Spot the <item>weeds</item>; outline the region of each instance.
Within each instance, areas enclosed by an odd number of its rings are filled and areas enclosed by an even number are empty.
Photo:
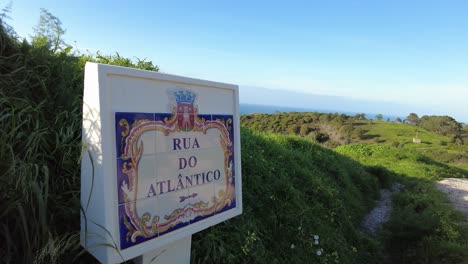
[[[433,160],[414,150],[388,147],[384,152],[373,151],[376,146],[366,145],[351,145],[338,147],[336,151],[351,157],[362,163],[374,166],[379,165],[378,170],[371,166],[371,170],[375,175],[388,174],[385,178],[400,182],[405,186],[404,190],[394,197],[394,209],[389,222],[384,227],[382,237],[386,252],[391,263],[466,263],[468,259],[468,229],[461,214],[453,209],[445,195],[435,188],[434,180],[449,177],[461,177],[468,178],[468,172]]]
[[[372,207],[380,187],[389,185],[391,180],[403,181],[407,189],[395,198],[396,209],[383,237],[390,260],[400,263],[459,263],[466,260],[468,234],[460,224],[461,219],[446,203],[445,199],[428,180],[443,177],[466,177],[467,172],[432,160],[416,152],[401,148],[361,145],[339,147],[336,152],[293,136],[256,133],[242,128],[242,167],[244,179],[244,213],[240,216],[208,229],[193,236],[192,259],[194,263],[373,263],[381,261],[381,245],[361,233],[358,227],[363,215]],[[83,67],[87,60],[157,71],[159,67],[143,60],[132,61],[117,54],[109,56],[98,54],[81,55],[72,52],[70,48],[50,48],[47,41],[30,44],[26,41],[18,41],[14,31],[4,23],[5,11],[0,12],[0,157],[0,241],[0,260],[9,263],[94,263],[94,259],[79,247],[80,210],[85,211],[86,205],[80,204],[81,116],[83,81]],[[304,127],[303,132],[319,142],[328,136]],[[454,157],[447,154],[447,159],[458,161],[465,160],[465,155]],[[309,118],[326,121],[327,115],[316,115]],[[301,128],[288,123],[286,127],[300,132]],[[266,124],[256,124],[257,128],[266,130]],[[282,122],[283,115],[276,115],[277,123]],[[368,165],[364,166],[348,157]],[[287,132],[278,127],[278,132]],[[357,137],[366,137],[363,132]],[[106,246],[116,247],[115,243]]]
[[[0,255],[5,263],[64,263],[74,261],[91,262],[92,258],[86,254],[82,254],[79,244],[80,215],[80,177],[82,109],[83,71],[86,61],[105,61],[112,64],[120,64],[152,70],[158,70],[152,63],[139,60],[135,64],[130,60],[117,55],[107,56],[81,55],[73,52],[69,49],[50,48],[47,41],[30,44],[26,41],[18,41],[12,29],[5,24],[3,19],[8,16],[2,14],[0,24],[0,125],[1,129],[0,136],[0,190],[0,212],[1,226],[0,239],[6,243],[0,243]],[[58,19],[54,17],[56,25],[60,26]],[[45,18],[52,14],[45,12]]]
[[[194,235],[192,245],[193,263],[336,263],[379,263],[378,245],[359,231],[359,224],[363,216],[374,205],[374,200],[378,195],[378,177],[367,172],[364,167],[348,158],[296,136],[291,136],[257,133],[242,128],[241,132],[242,146],[242,164],[244,211],[242,215]]]

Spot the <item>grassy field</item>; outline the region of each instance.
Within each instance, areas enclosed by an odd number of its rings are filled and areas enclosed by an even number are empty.
[[[447,144],[451,141],[450,137],[440,135],[426,130],[426,129],[407,124],[398,123],[381,121],[361,120],[353,123],[355,127],[359,127],[367,131],[363,139],[359,139],[359,143],[375,143],[392,144],[395,142],[402,144],[407,148],[417,148],[436,147],[440,147],[443,142]],[[421,144],[417,144],[413,143],[413,139],[416,135],[417,132],[418,138],[421,139]]]
[[[459,145],[452,143],[450,137],[441,135],[435,133],[416,126],[405,124],[380,121],[357,121],[354,126],[363,128],[367,131],[362,139],[355,139],[355,143],[360,143],[371,144],[376,143],[385,145],[389,145],[406,149],[412,149],[434,160],[468,170],[468,146]],[[413,143],[413,139],[416,135],[416,131],[418,131],[418,138],[421,139],[421,144]]]

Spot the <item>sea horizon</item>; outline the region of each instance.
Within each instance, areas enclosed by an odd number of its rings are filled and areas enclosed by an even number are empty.
[[[376,113],[356,112],[339,110],[311,108],[303,107],[280,106],[270,105],[254,104],[240,103],[240,115],[247,114],[259,113],[268,114],[273,114],[279,112],[314,112],[330,114],[338,113],[339,114],[345,114],[349,116],[354,116],[358,114],[364,113],[366,118],[367,119],[376,120],[376,114],[382,114],[384,120],[396,121],[397,118],[400,118],[402,120],[406,118],[404,116],[400,116],[382,113]]]

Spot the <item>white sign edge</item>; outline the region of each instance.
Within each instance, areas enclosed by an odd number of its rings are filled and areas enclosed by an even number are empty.
[[[192,78],[156,72],[123,67],[89,62],[87,62],[85,68],[85,91],[87,86],[99,85],[95,89],[102,88],[98,91],[99,97],[100,109],[109,109],[109,105],[106,100],[110,91],[107,78],[112,75],[117,75],[132,78],[141,78],[153,80],[172,82],[187,85],[195,85],[233,90],[235,107],[233,115],[234,119],[234,136],[236,168],[236,207],[227,211],[174,231],[164,237],[149,240],[129,248],[121,250],[117,250],[109,247],[105,249],[105,256],[93,255],[103,262],[114,263],[131,259],[188,236],[201,231],[209,227],[220,223],[241,214],[243,209],[242,202],[242,188],[240,134],[239,93],[239,87],[235,85]],[[107,184],[101,183],[104,187],[101,197],[105,206],[103,213],[104,222],[102,225],[108,230],[112,237],[107,237],[107,243],[115,243],[120,248],[119,218],[117,196],[117,182],[116,177],[112,177],[112,184]],[[103,159],[103,163],[107,163],[112,162],[112,144],[115,143],[113,138],[101,141],[101,147]],[[112,128],[113,120],[107,120],[108,118],[100,113],[101,123],[101,132],[104,134],[111,134],[115,135],[115,130],[109,131],[104,131]],[[106,166],[102,166],[102,174],[108,174]],[[98,71],[90,76],[89,73],[90,70]],[[104,122],[109,124],[107,126],[103,125]],[[86,79],[87,74],[91,79]],[[82,238],[82,244],[84,247],[83,236]]]

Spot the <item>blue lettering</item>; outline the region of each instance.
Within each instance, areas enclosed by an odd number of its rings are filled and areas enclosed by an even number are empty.
[[[190,175],[190,177],[188,176],[185,177],[186,181],[186,187],[188,187],[188,184],[189,182],[191,187],[192,185],[192,179],[193,175]]]
[[[211,175],[209,174],[214,172],[210,171],[208,172],[207,172],[206,176],[207,182],[211,182],[213,180],[210,180],[209,176]]]
[[[164,187],[163,186],[165,182],[166,181],[161,182],[157,182],[156,186],[157,185],[159,184],[159,190],[160,190],[159,194],[163,194],[164,193],[163,190]]]
[[[215,180],[219,180],[220,178],[220,171],[219,170],[215,170],[214,173],[214,178]]]
[[[191,148],[196,148],[194,147],[199,148],[200,148],[197,138],[195,138],[194,141],[193,147]]]
[[[173,150],[181,149],[180,144],[181,142],[179,138],[174,138],[173,141]]]
[[[156,192],[155,192],[153,184],[151,184],[149,189],[147,197],[151,197],[156,195]]]
[[[175,190],[184,189],[183,183],[182,180],[182,176],[183,175],[179,174],[178,178],[178,182],[177,189]]]
[[[166,192],[171,192],[175,190],[175,189],[173,186],[171,190],[171,180],[167,180],[168,184],[168,189],[167,187],[168,191]]]

